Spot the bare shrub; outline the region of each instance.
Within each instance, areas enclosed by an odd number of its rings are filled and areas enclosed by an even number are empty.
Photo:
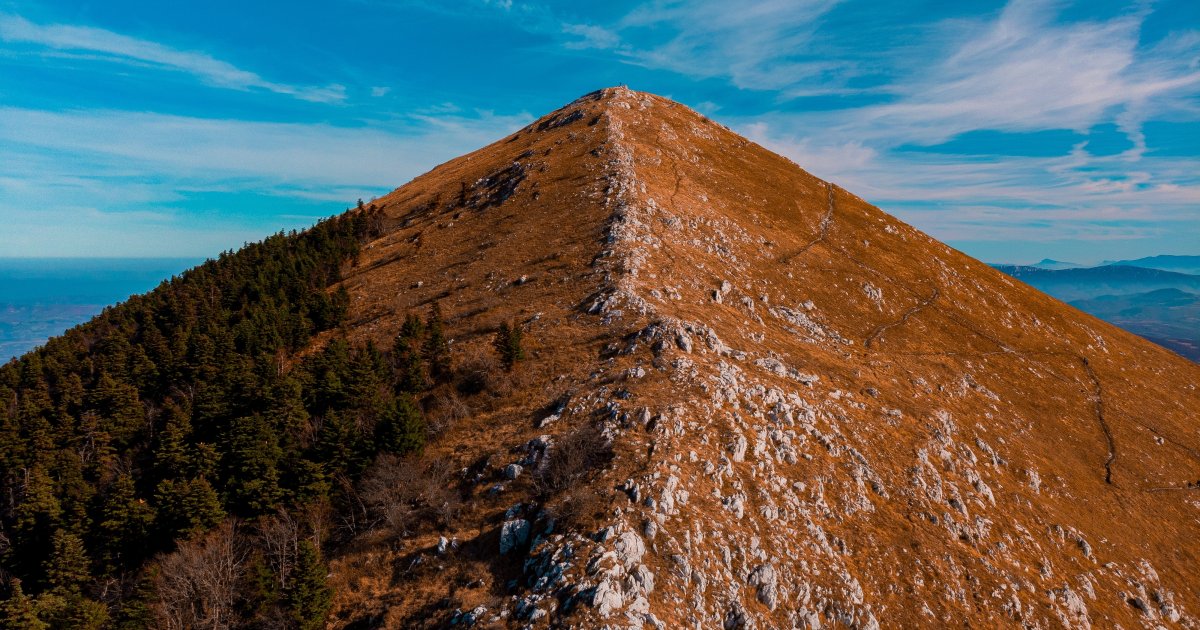
[[[437,435],[443,433],[456,423],[470,417],[471,413],[470,407],[452,390],[440,388],[433,398],[426,413],[427,425],[430,435]]]
[[[486,392],[499,396],[510,394],[513,388],[511,375],[507,372],[495,354],[486,349],[476,347],[466,351],[462,359],[456,367],[455,386],[458,391],[467,395],[473,395]]]
[[[238,621],[236,606],[239,584],[245,568],[247,551],[233,523],[228,520],[221,526],[199,538],[181,543],[176,551],[158,559],[154,580],[156,600],[152,608],[159,627],[168,630],[200,629],[219,630],[234,627]]]
[[[287,588],[288,580],[299,554],[300,541],[304,538],[304,524],[284,509],[280,509],[276,515],[262,520],[258,526],[259,536],[268,564],[281,591]]]
[[[556,519],[570,526],[576,526],[582,528],[589,528],[598,520],[603,517],[609,506],[609,501],[594,488],[585,484],[580,484],[575,487],[566,490],[554,504],[547,506],[548,512]]]
[[[594,468],[608,463],[613,458],[612,445],[597,426],[588,424],[558,438],[549,449],[547,458],[534,474],[534,486],[541,497],[547,498],[574,487]]]
[[[397,535],[407,536],[421,523],[431,521],[442,527],[450,525],[461,509],[461,498],[457,490],[453,470],[448,462],[441,460],[425,463],[414,457],[403,458],[386,454],[381,456],[366,474],[360,484],[362,498],[370,513],[376,518],[376,522],[386,526]]]
[[[404,536],[410,533],[409,528],[416,518],[418,510],[419,487],[421,483],[422,472],[416,458],[410,457],[401,458],[391,454],[385,454],[380,456],[364,476],[359,485],[361,498],[368,513],[375,518],[375,523],[383,523],[398,535]]]
[[[426,468],[425,485],[422,495],[422,501],[425,507],[427,516],[441,527],[448,527],[453,523],[462,509],[462,497],[457,487],[457,479],[456,472],[450,462],[444,459],[433,460]]]

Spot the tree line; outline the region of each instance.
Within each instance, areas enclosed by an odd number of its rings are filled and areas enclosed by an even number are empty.
[[[450,347],[441,313],[435,303],[424,316],[409,315],[392,348],[349,344],[337,330],[346,323],[350,297],[338,282],[365,242],[378,234],[382,211],[362,206],[302,232],[281,233],[209,261],[119,305],[0,369],[0,628],[271,627],[321,628],[331,602],[322,552],[329,545],[329,515],[345,508],[364,472],[378,459],[421,451],[428,434],[420,400],[451,377]],[[523,358],[520,328],[506,324],[495,343],[506,368]],[[329,339],[316,351],[309,346],[323,332]]]

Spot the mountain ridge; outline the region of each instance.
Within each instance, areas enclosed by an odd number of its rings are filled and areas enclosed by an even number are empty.
[[[75,446],[95,439],[94,424],[166,446],[134,458],[97,461],[98,496],[142,520],[202,515],[149,561],[149,608],[163,620],[199,599],[177,583],[200,560],[260,539],[256,569],[244,565],[219,594],[254,610],[260,625],[289,616],[334,627],[919,627],[954,624],[1053,627],[1196,625],[1200,454],[1193,410],[1200,407],[1200,366],[1063,304],[953,249],[676,102],[621,87],[590,93],[487,147],[447,162],[365,206],[293,238],[281,236],[210,262],[0,370],[0,429],[53,462],[67,461],[36,429],[54,421]],[[6,512],[5,519],[57,560],[35,586],[60,599],[103,591],[57,591],[71,533],[48,538]],[[105,537],[96,564],[146,546],[123,529],[117,545]],[[179,514],[163,492],[183,486],[206,509]],[[35,559],[6,548],[23,576],[40,577]],[[176,339],[175,319],[203,323],[189,341]],[[306,552],[291,556],[259,548],[281,539]],[[130,372],[130,382],[108,383],[95,367]],[[45,496],[9,475],[13,496]],[[39,396],[55,403],[40,416],[26,410]],[[73,510],[44,510],[37,517],[50,524]],[[53,370],[68,363],[80,384]]]
[[[502,531],[531,527],[531,545],[514,609],[476,593],[487,619],[578,619],[580,623],[706,625],[839,623],[870,628],[887,618],[904,626],[959,617],[1084,624],[1088,619],[1173,619],[1196,601],[1195,587],[1180,564],[1137,546],[1172,583],[1133,599],[1168,603],[1135,605],[1116,595],[1150,579],[1135,561],[1117,574],[1089,569],[1101,537],[1106,558],[1122,554],[1112,540],[1127,540],[1065,499],[1083,491],[1105,518],[1130,519],[1121,504],[1151,500],[1156,509],[1188,510],[1170,502],[1200,470],[1185,436],[1186,404],[1197,395],[1181,380],[1171,394],[1146,397],[1172,373],[1195,374],[1196,366],[1004,277],[674,102],[620,88],[587,96],[486,149],[491,171],[464,172],[484,154],[451,163],[473,203],[487,205],[491,190],[512,191],[500,204],[440,224],[394,207],[430,202],[415,182],[378,201],[390,216],[413,219],[395,238],[421,239],[433,250],[450,247],[437,233],[464,226],[466,235],[489,231],[481,216],[507,206],[533,215],[561,201],[555,178],[591,182],[546,240],[535,235],[545,227],[529,218],[526,246],[547,245],[564,233],[587,233],[590,243],[571,241],[559,256],[575,275],[518,263],[499,291],[523,296],[520,302],[561,309],[517,312],[529,335],[577,357],[598,356],[578,383],[563,410],[501,434],[520,453],[544,431],[600,414],[616,458],[589,486],[622,488],[628,503],[610,497],[603,528],[558,534],[549,515],[518,499],[491,522]],[[920,548],[957,549],[946,562],[923,556],[943,575],[998,575],[979,550],[1004,539],[1078,569],[1061,578],[1020,569],[1020,580],[994,583],[1004,600],[963,581],[949,601],[889,591],[881,576],[910,575],[903,551],[916,539]],[[354,303],[387,317],[377,298],[386,282],[365,277],[348,280]],[[1182,511],[1168,521],[1154,520],[1168,547],[1194,551]],[[455,326],[474,329],[484,298],[463,296],[450,305]],[[1127,420],[1132,399],[1149,404],[1170,428]],[[853,515],[872,514],[917,538],[902,542],[865,520],[852,526]],[[1154,462],[1160,436],[1183,456],[1168,469]],[[549,142],[554,163],[514,167],[514,156],[544,151]],[[991,429],[969,429],[954,419],[960,417],[1009,418]],[[1048,414],[1046,404],[1073,420],[1041,426],[1019,418]],[[999,502],[1021,508],[1022,520],[999,520]],[[822,507],[822,486],[836,487],[837,511]],[[1019,434],[1029,453],[996,444],[1001,439]],[[554,284],[587,288],[547,301]],[[582,327],[571,341],[543,327]],[[882,423],[888,438],[849,429]],[[868,554],[826,548],[830,537]],[[1138,474],[1160,485],[1124,489]],[[367,259],[399,261],[369,245]],[[946,452],[945,470],[921,453]],[[526,173],[514,187],[495,172]],[[1013,551],[1005,572],[1030,562]],[[947,602],[973,598],[980,603],[969,610]],[[1015,470],[1006,461],[1042,453]],[[603,344],[583,331],[601,325]],[[539,456],[527,453],[518,460],[536,468]],[[471,282],[464,256],[459,287]],[[951,547],[930,534],[949,531]],[[1049,538],[1027,539],[1034,530],[1051,532]],[[970,514],[997,515],[985,525]],[[906,590],[932,584],[905,580]],[[571,145],[573,165],[561,157]]]

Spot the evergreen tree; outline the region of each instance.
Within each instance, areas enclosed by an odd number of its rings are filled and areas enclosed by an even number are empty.
[[[522,346],[523,334],[519,326],[513,325],[506,322],[502,322],[494,339],[493,344],[500,356],[502,363],[507,370],[512,370],[517,361],[525,359],[525,353]]]
[[[101,542],[101,558],[108,573],[130,565],[130,561],[143,559],[146,551],[145,543],[155,520],[155,510],[137,495],[132,477],[123,473],[112,483],[98,513],[97,531]]]
[[[112,629],[117,630],[141,630],[154,626],[154,614],[150,605],[156,595],[154,584],[155,571],[145,571],[137,578],[130,592],[126,593],[116,604],[112,621]]]
[[[112,437],[114,444],[121,445],[127,443],[141,427],[146,416],[135,386],[118,380],[107,373],[102,373],[88,399],[88,405],[99,413],[104,420],[104,426]]]
[[[169,538],[180,537],[187,538],[212,528],[221,522],[226,515],[216,491],[206,479],[199,478],[185,481],[167,480],[161,482],[156,490],[157,516],[157,527]]]
[[[386,361],[372,342],[368,342],[365,348],[355,353],[350,363],[348,375],[348,401],[351,407],[356,409],[373,411],[378,409],[383,402],[382,393],[383,384],[387,376],[388,371]]]
[[[304,405],[302,384],[295,378],[289,376],[281,379],[272,387],[268,412],[269,423],[275,427],[279,435],[280,445],[285,453],[297,452],[307,446],[305,439],[310,430],[310,417]]]
[[[10,592],[9,598],[0,604],[0,630],[46,630],[50,627],[38,617],[37,605],[34,599],[25,594],[20,579],[12,579],[9,586]]]
[[[53,592],[61,596],[77,594],[81,587],[90,579],[89,561],[83,541],[76,535],[63,529],[55,530],[52,540],[52,553],[45,563],[45,572],[48,584]]]
[[[62,510],[51,480],[41,467],[34,466],[25,476],[21,501],[16,507],[13,531],[14,542],[9,549],[5,564],[18,574],[29,577],[38,575],[44,561],[52,551],[51,534],[59,527]]]
[[[369,458],[363,437],[349,412],[331,412],[325,416],[314,448],[317,459],[325,463],[325,469],[331,476],[339,473],[355,475],[365,468]]]
[[[419,448],[423,427],[410,397],[395,403],[392,385],[400,379],[377,349],[353,347],[336,336],[317,353],[306,352],[312,338],[345,322],[351,301],[340,272],[359,253],[363,241],[383,225],[374,206],[321,222],[308,231],[271,236],[236,253],[227,252],[141,296],[135,296],[0,369],[0,494],[7,502],[0,521],[7,543],[0,557],[0,574],[25,580],[5,604],[2,627],[97,627],[105,623],[107,607],[84,596],[102,586],[113,611],[112,627],[135,628],[148,622],[146,585],[124,579],[141,569],[145,559],[220,524],[228,509],[250,515],[276,510],[281,504],[331,501],[331,478],[353,482],[377,452],[376,440],[398,451]],[[426,388],[426,364],[444,378],[449,372],[449,347],[439,312],[434,308],[432,335],[415,316],[406,325],[413,392]]]
[[[327,569],[315,545],[309,540],[300,541],[296,562],[286,593],[286,604],[292,618],[301,630],[318,630],[325,627],[325,621],[332,604],[332,591],[326,583]]]
[[[226,477],[231,505],[248,514],[255,515],[273,511],[279,506],[283,493],[279,485],[279,472],[278,463],[282,455],[277,435],[270,423],[261,414],[235,419],[230,429],[230,436],[227,448]]]
[[[188,443],[192,428],[188,414],[178,405],[172,403],[167,405],[163,411],[164,426],[158,434],[153,450],[154,460],[154,470],[158,478],[162,479],[187,474],[192,468],[192,449]]]
[[[400,333],[396,338],[393,349],[393,360],[396,371],[396,388],[398,392],[416,393],[425,389],[428,384],[428,377],[421,351],[422,342],[425,332],[425,326],[421,319],[415,315],[410,313],[406,317]]]
[[[399,454],[403,454],[419,450],[424,446],[425,428],[421,413],[409,395],[398,396],[381,416],[376,426],[376,446],[378,450]]]
[[[429,366],[430,373],[435,379],[443,380],[449,377],[451,369],[449,343],[445,332],[443,316],[439,303],[433,302],[426,323],[426,336],[423,348],[424,357]]]
[[[245,576],[244,614],[251,619],[262,620],[263,625],[269,625],[269,618],[272,611],[279,605],[281,598],[280,585],[275,573],[261,554],[257,552],[250,563]]]
[[[406,315],[399,337],[409,343],[416,343],[423,337],[425,330],[425,324],[417,315],[410,313]]]
[[[43,615],[52,619],[52,627],[68,630],[100,630],[106,627],[109,617],[107,607],[103,604],[77,593],[63,597],[57,597],[53,595],[43,595],[41,599],[54,598],[52,610],[46,610],[47,606],[43,605]]]

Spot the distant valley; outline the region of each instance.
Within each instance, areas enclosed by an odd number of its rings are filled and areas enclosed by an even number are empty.
[[[992,265],[1009,275],[1093,315],[1170,349],[1194,361],[1200,361],[1200,256],[1160,255],[1133,260],[1109,261],[1099,266],[1089,267],[1048,259],[1032,265]]]
[[[196,259],[35,258],[0,258],[0,364],[21,355],[56,335],[99,314],[104,308],[123,301],[130,296],[151,290],[164,280],[200,262]]]

